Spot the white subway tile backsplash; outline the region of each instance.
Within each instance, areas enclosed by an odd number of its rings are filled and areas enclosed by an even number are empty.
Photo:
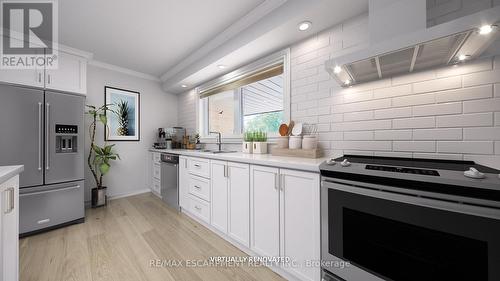
[[[389,99],[379,99],[381,100],[376,100],[354,103],[344,104],[336,106],[333,108],[333,112],[337,113],[350,112],[361,111],[377,109],[387,108],[391,107],[391,100]]]
[[[327,141],[336,140],[342,140],[343,138],[343,133],[341,132],[330,132],[326,133],[319,133],[319,139],[320,141],[324,141],[329,140]]]
[[[368,120],[372,120],[374,115],[373,112],[374,111],[359,111],[361,112],[356,112],[344,113],[344,121],[355,121]]]
[[[412,87],[411,83],[406,85],[394,86],[392,87],[377,89],[374,91],[373,96],[375,99],[392,97],[403,96],[408,95],[412,93]]]
[[[494,115],[494,125],[496,126],[500,126],[500,112],[495,112]]]
[[[496,97],[500,97],[500,83],[498,83],[494,85],[494,96]]]
[[[437,151],[443,153],[454,153],[475,154],[493,154],[494,145],[493,141],[437,141]]]
[[[445,116],[440,116],[436,117],[436,123],[437,127],[463,127],[486,126],[493,126],[493,113],[478,113],[476,114],[451,115]]]
[[[345,93],[344,96],[344,103],[349,103],[363,101],[369,100],[373,99],[373,94],[372,90],[367,92],[349,93]]]
[[[436,78],[436,74],[435,71],[425,71],[423,72],[417,72],[405,75],[398,76],[392,78],[392,85],[397,85],[408,84],[416,82],[432,80]]]
[[[436,102],[440,103],[443,102],[460,101],[478,99],[484,98],[488,98],[492,97],[492,85],[484,85],[484,86],[465,88],[454,90],[445,91],[436,93]]]
[[[436,150],[436,142],[434,141],[394,141],[393,144],[393,150],[396,151],[421,152],[435,152]]]
[[[332,146],[334,149],[355,150],[382,151],[391,151],[392,147],[392,142],[390,141],[332,141]]]
[[[408,158],[412,158],[412,153],[410,152],[398,152],[380,151],[375,151],[374,154],[374,156],[383,157],[393,157]]]
[[[474,128],[464,128],[463,130],[464,136],[464,140],[500,140],[500,127],[476,127]]]
[[[500,98],[495,98],[493,99],[487,99],[468,101],[464,101],[463,105],[463,109],[464,113],[486,112],[491,112],[500,111]]]
[[[391,127],[391,120],[374,120],[370,121],[363,121],[351,122],[347,122],[332,124],[332,130],[337,131],[354,131],[371,130],[390,129]]]
[[[492,83],[496,83],[500,82],[500,69],[494,69],[496,70],[480,72],[466,75],[463,76],[463,86],[466,87],[481,85]]]
[[[318,106],[318,101],[316,100],[307,100],[309,101],[304,101],[298,104],[298,110],[302,110],[305,109],[314,108]]]
[[[500,154],[500,141],[495,141],[495,154]]]
[[[485,165],[498,169],[500,169],[500,155],[471,155],[465,154],[464,156],[464,160],[471,160],[483,165]]]
[[[461,154],[453,154],[435,153],[413,153],[413,158],[435,159],[454,160],[463,160],[463,155]]]
[[[376,130],[374,133],[374,139],[377,140],[411,140],[412,138],[412,130]]]
[[[462,113],[462,103],[458,102],[454,102],[456,103],[433,104],[429,105],[417,106],[413,107],[413,116],[421,116],[440,115],[457,114]]]
[[[413,131],[413,139],[416,140],[461,140],[462,138],[462,128],[445,128],[441,129],[417,129]]]
[[[415,118],[393,119],[393,128],[395,129],[426,128],[431,128],[435,127],[436,124],[435,117],[419,117]]]
[[[330,130],[330,123],[319,123],[318,125],[317,123],[317,128],[318,132],[329,132]]]
[[[372,131],[355,131],[353,132],[344,132],[344,140],[373,140],[374,136],[374,132]]]
[[[435,96],[434,92],[429,94],[423,94],[400,97],[397,97],[392,99],[392,105],[395,107],[407,106],[416,105],[428,104],[435,103]]]
[[[402,107],[398,108],[393,108],[377,110],[374,111],[374,118],[377,119],[389,119],[398,118],[411,117],[412,115],[412,108],[410,107]]]
[[[493,65],[492,64],[492,58],[485,58],[487,59],[482,59],[469,62],[465,64],[460,64],[448,66],[437,70],[436,73],[438,78],[468,74],[477,72],[484,71],[492,70]]]
[[[462,77],[458,76],[454,77],[452,77],[436,79],[435,80],[415,83],[413,85],[413,92],[416,93],[420,93],[440,91],[459,88],[462,86]]]

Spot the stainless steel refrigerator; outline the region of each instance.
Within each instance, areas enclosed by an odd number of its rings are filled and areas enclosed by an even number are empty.
[[[84,221],[84,112],[85,98],[77,95],[9,85],[0,84],[0,166],[7,165],[24,165],[24,171],[20,176],[20,214],[19,223],[21,236],[27,235],[68,224]]]

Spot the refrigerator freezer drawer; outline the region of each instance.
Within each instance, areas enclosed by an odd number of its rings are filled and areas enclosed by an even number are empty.
[[[62,224],[74,221],[84,217],[84,181],[77,181],[63,184],[49,185],[40,187],[28,188],[24,188],[20,190],[20,213],[19,226],[21,235],[31,232],[53,227]]]

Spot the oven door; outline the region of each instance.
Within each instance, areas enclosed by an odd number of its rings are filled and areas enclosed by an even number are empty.
[[[360,187],[353,182],[323,179],[321,190],[321,211],[322,255],[323,269],[343,279],[357,281],[391,280],[400,281],[450,280],[459,281],[463,280],[486,281],[500,280],[500,214],[500,210],[384,191],[382,186],[371,185]]]

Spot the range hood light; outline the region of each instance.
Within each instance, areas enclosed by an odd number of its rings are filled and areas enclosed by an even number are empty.
[[[479,34],[484,35],[490,34],[496,26],[497,25],[484,25],[479,28]]]
[[[469,57],[470,59],[470,55],[469,55],[462,54],[458,56],[458,60],[460,61],[464,61],[468,59]]]
[[[349,80],[344,81],[344,85],[346,85],[346,86],[351,84],[351,80],[347,79]]]
[[[335,74],[339,74],[342,70],[342,68],[341,67],[337,65],[337,66],[334,67],[334,72]]]
[[[187,88],[187,85],[183,84],[180,86],[183,88]]]

